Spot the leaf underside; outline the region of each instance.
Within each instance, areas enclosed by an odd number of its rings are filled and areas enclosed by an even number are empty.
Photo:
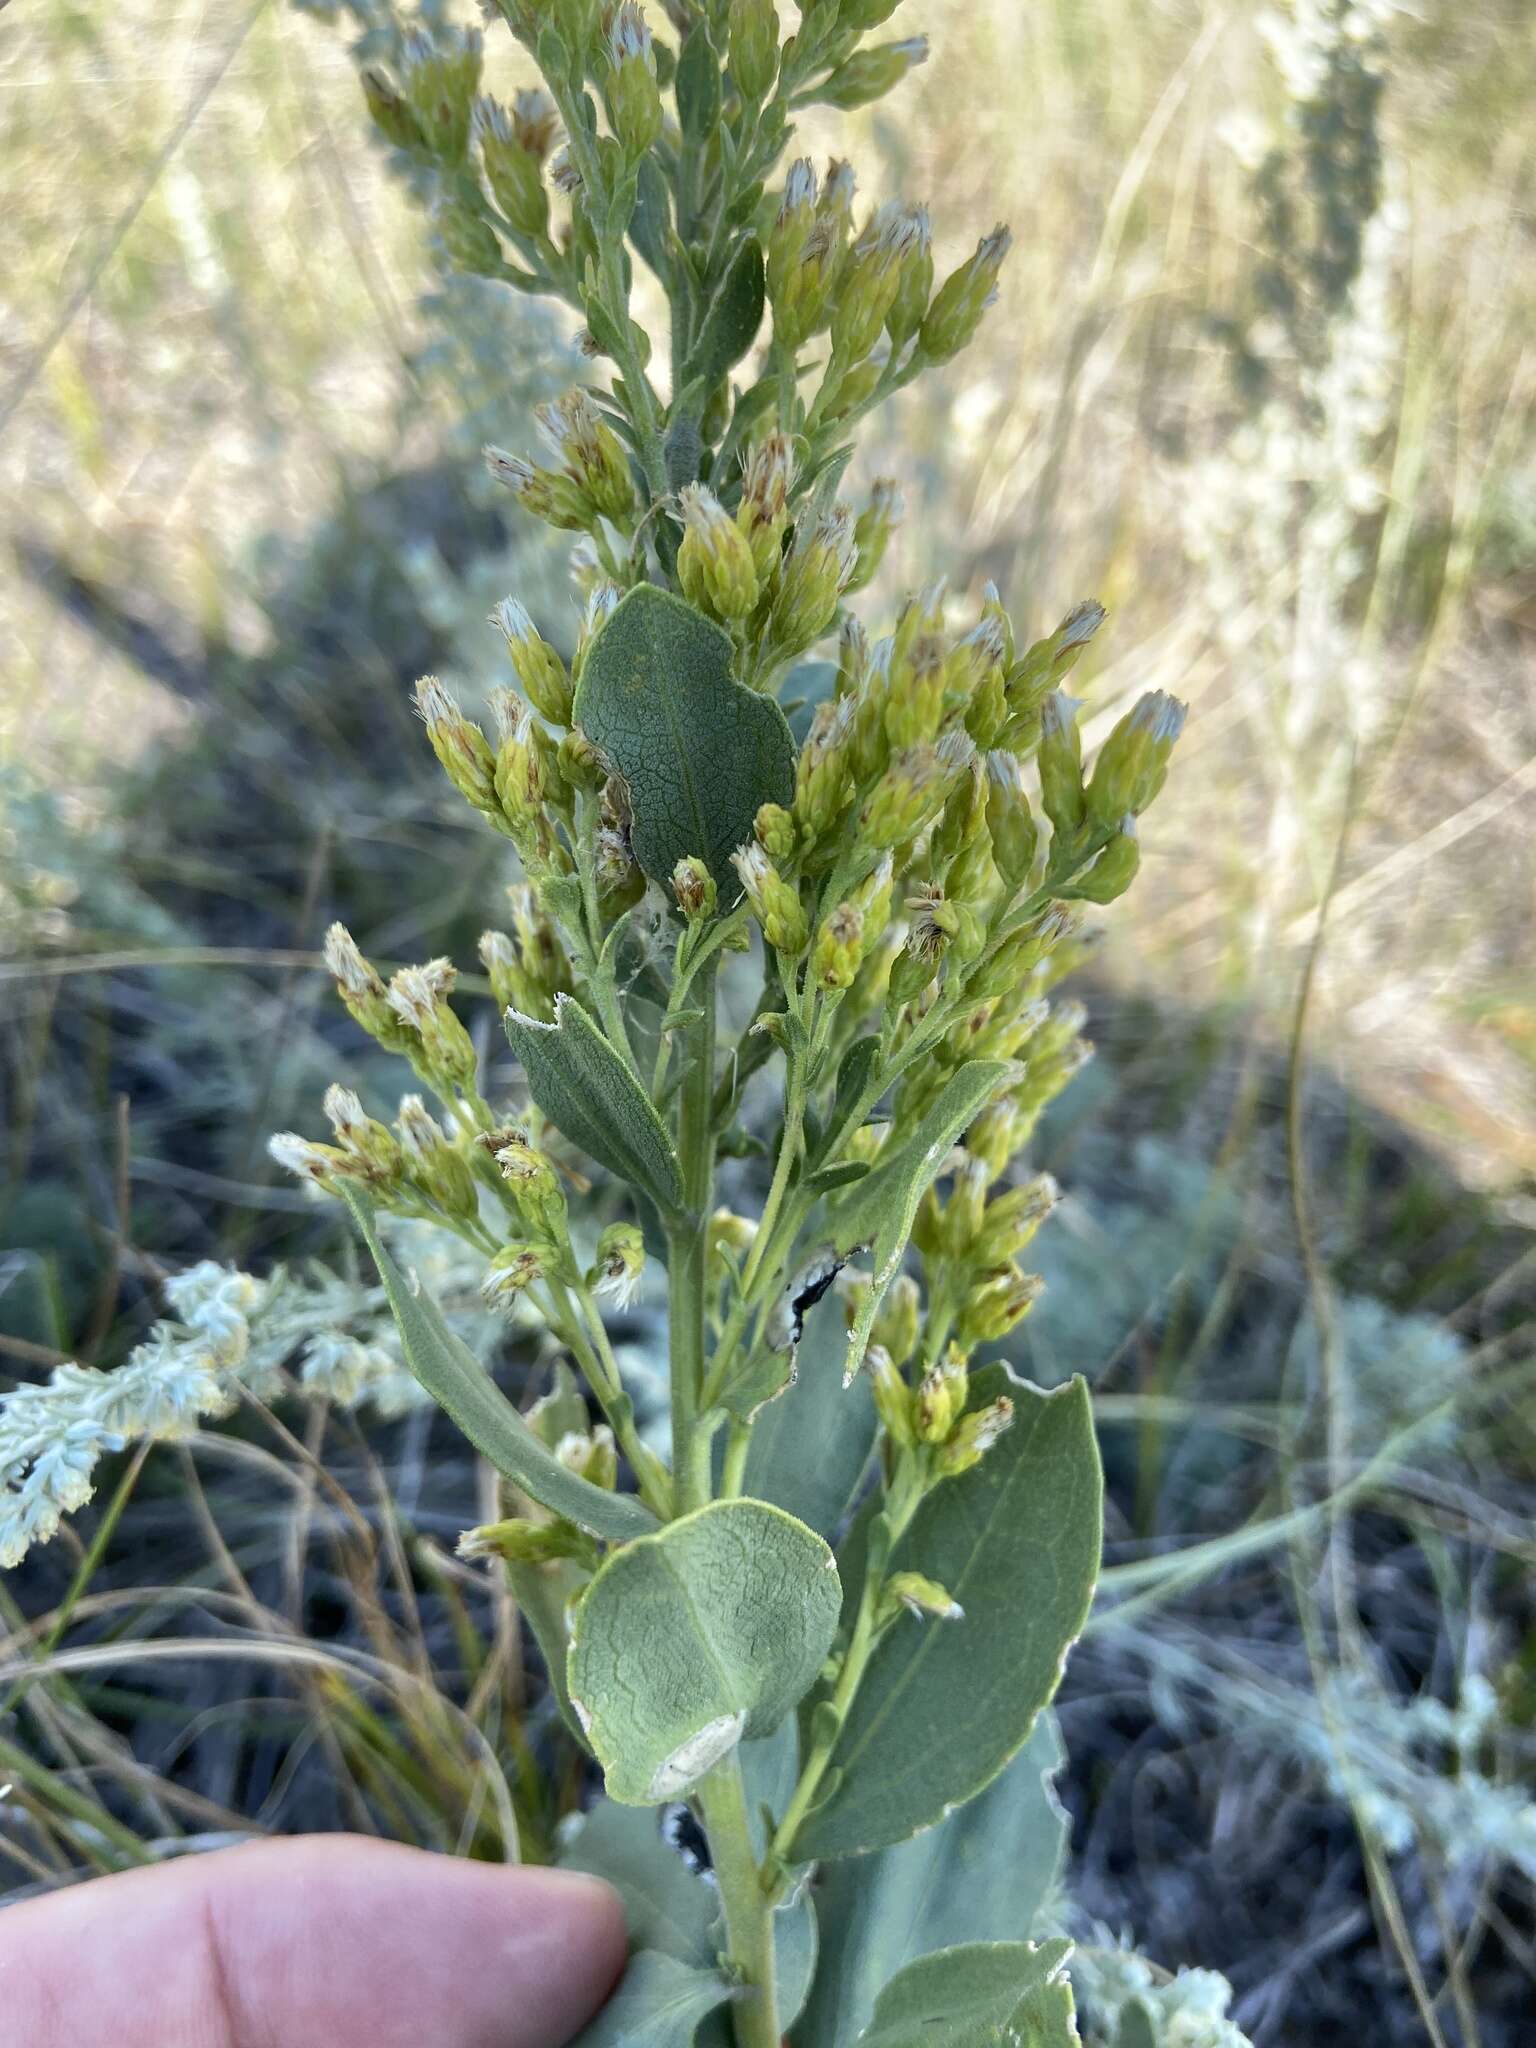
[[[837,1623],[842,1595],[831,1552],[819,1536],[787,1514],[763,1502],[740,1499],[714,1502],[611,1555],[584,1594],[575,1616],[567,1669],[571,1698],[604,1769],[609,1796],[627,1804],[646,1805],[679,1798],[743,1738],[769,1734],[808,1691],[826,1657]]]
[[[567,1138],[629,1185],[646,1192],[665,1213],[675,1213],[683,1205],[682,1169],[664,1124],[632,1070],[576,999],[566,995],[557,998],[552,1026],[508,1010],[504,1021],[509,1041],[522,1064],[534,1102]]]

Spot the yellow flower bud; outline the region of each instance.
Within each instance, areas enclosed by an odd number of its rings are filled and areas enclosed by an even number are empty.
[[[482,40],[477,30],[460,31],[442,26],[430,34],[418,28],[405,35],[401,50],[402,81],[407,100],[433,154],[449,167],[461,163],[467,151],[474,99],[482,67]]]
[[[807,843],[812,845],[833,826],[852,790],[849,766],[849,744],[854,702],[846,697],[822,702],[818,707],[797,759],[794,816]]]
[[[447,960],[436,960],[421,966],[403,967],[391,978],[386,997],[396,1016],[416,1034],[423,1066],[449,1086],[464,1092],[474,1092],[479,1065],[472,1040],[446,999],[457,976]]]
[[[784,863],[792,859],[796,850],[797,838],[794,819],[789,811],[776,803],[765,803],[758,808],[754,818],[754,836],[765,853],[776,863]]]
[[[553,725],[568,726],[572,717],[573,684],[556,649],[538,633],[524,605],[510,597],[498,604],[491,621],[503,633],[514,670],[534,708]]]
[[[809,158],[798,158],[789,167],[776,219],[770,230],[765,251],[767,294],[776,312],[788,290],[790,277],[797,265],[817,216],[818,182],[814,168]]]
[[[898,1274],[887,1292],[874,1321],[871,1332],[872,1340],[887,1351],[898,1368],[904,1366],[916,1349],[921,1319],[921,1296],[917,1282],[908,1274]]]
[[[850,593],[867,587],[877,573],[902,510],[902,494],[894,479],[880,478],[872,486],[869,502],[855,522],[854,536],[858,560],[847,589]]]
[[[1119,721],[1100,750],[1087,791],[1087,811],[1100,825],[1115,827],[1126,814],[1139,815],[1155,797],[1166,775],[1168,762],[1185,720],[1185,706],[1159,690],[1144,695],[1130,713]]]
[[[678,575],[685,595],[696,607],[724,621],[744,620],[755,607],[758,595],[758,574],[750,544],[739,526],[705,484],[687,484],[678,496],[684,531],[677,558]]]
[[[817,985],[826,992],[850,989],[856,977],[862,956],[863,921],[857,909],[849,902],[837,906],[822,922],[817,933],[812,960],[812,974]]]
[[[570,1523],[560,1519],[539,1523],[517,1519],[472,1528],[459,1537],[456,1555],[467,1562],[496,1557],[515,1564],[539,1565],[570,1559],[590,1564],[596,1561],[597,1550],[593,1539]]]
[[[436,758],[457,790],[483,814],[493,817],[500,811],[495,789],[495,756],[481,729],[462,714],[455,700],[435,676],[421,677],[415,685],[416,708],[425,726]]]
[[[1113,902],[1128,889],[1140,866],[1140,849],[1134,817],[1128,813],[1121,822],[1121,829],[1112,836],[1090,869],[1065,890],[1064,894],[1101,904]]]
[[[473,1174],[464,1155],[425,1108],[420,1096],[408,1095],[400,1100],[396,1123],[405,1169],[419,1191],[451,1216],[469,1221],[478,1215],[478,1194]]]
[[[964,1609],[941,1584],[916,1572],[904,1571],[892,1574],[886,1582],[882,1596],[887,1615],[894,1615],[898,1609],[904,1609],[918,1619],[960,1620],[964,1619]]]
[[[1037,760],[1043,807],[1057,835],[1070,839],[1081,829],[1087,812],[1083,784],[1081,738],[1076,722],[1076,704],[1056,692],[1046,697],[1041,707],[1040,737]]]
[[[384,982],[372,964],[362,955],[347,928],[338,922],[329,926],[324,943],[324,956],[327,968],[334,977],[338,993],[354,1020],[387,1051],[408,1056],[416,1047],[415,1035],[390,1007]]]
[[[962,1355],[951,1347],[944,1360],[927,1371],[920,1382],[916,1393],[916,1427],[919,1440],[933,1445],[944,1442],[964,1409],[968,1388],[968,1377]]]
[[[1027,796],[1020,764],[1012,754],[998,751],[987,755],[988,778],[986,812],[993,861],[1007,889],[1011,892],[1025,885],[1032,871],[1038,842],[1038,830]]]
[[[839,505],[826,512],[807,514],[797,523],[794,538],[784,562],[772,607],[771,634],[780,656],[802,651],[821,637],[835,618],[839,599],[857,562],[852,519],[847,507]]]
[[[642,1231],[633,1224],[618,1223],[607,1226],[599,1238],[595,1261],[587,1276],[587,1283],[599,1297],[605,1298],[621,1309],[629,1305],[639,1285],[645,1264],[645,1248]]]
[[[876,1411],[888,1437],[897,1447],[910,1448],[916,1441],[913,1395],[888,1352],[878,1343],[872,1342],[865,1351],[863,1366],[871,1381]]]
[[[738,848],[731,858],[770,948],[789,958],[799,957],[808,943],[808,927],[798,891],[781,877],[759,845],[751,843]]]
[[[610,69],[604,87],[605,103],[614,132],[627,156],[633,161],[643,155],[658,138],[664,120],[650,29],[634,0],[622,0],[614,14],[606,45]]]
[[[584,388],[576,387],[554,402],[536,408],[536,416],[546,440],[564,464],[565,474],[588,506],[623,527],[637,510],[635,488],[624,446]]]
[[[929,51],[928,38],[918,36],[854,51],[815,92],[816,99],[845,111],[867,105],[889,93],[912,69],[926,61]]]
[[[497,1149],[494,1156],[502,1176],[511,1188],[524,1224],[544,1238],[557,1241],[565,1234],[567,1210],[566,1198],[552,1163],[521,1137],[513,1137]]]
[[[593,525],[595,511],[581,489],[567,476],[532,464],[501,449],[489,447],[484,451],[488,468],[494,479],[512,491],[523,507],[533,516],[561,530],[584,531]]]
[[[831,320],[832,357],[840,370],[862,362],[878,342],[902,281],[903,267],[909,257],[915,257],[927,234],[926,217],[894,200],[878,209],[854,243],[839,277]]]
[[[502,213],[517,232],[534,240],[547,234],[550,214],[548,193],[543,180],[541,158],[525,146],[505,108],[487,95],[475,102],[474,125],[488,188]]]
[[[775,339],[783,349],[793,354],[822,327],[841,265],[843,252],[836,228],[825,218],[813,218],[797,247],[794,260],[784,265],[782,280],[776,292],[772,292],[772,272],[769,276]]]
[[[1012,241],[1008,229],[1000,225],[979,243],[974,255],[952,272],[940,288],[921,325],[918,344],[927,360],[938,363],[950,360],[973,339],[985,312],[995,300],[997,276]]]
[[[481,1291],[489,1306],[497,1308],[510,1306],[521,1293],[541,1279],[550,1268],[551,1256],[548,1247],[538,1243],[513,1241],[497,1252],[482,1280]]]
[[[773,0],[731,0],[728,28],[728,58],[731,77],[742,99],[753,104],[762,100],[772,88],[779,70],[779,19]]]
[[[690,924],[714,915],[717,901],[717,886],[704,862],[696,857],[686,857],[677,862],[671,879],[679,907]]]
[[[961,1418],[949,1440],[936,1454],[935,1468],[940,1478],[954,1477],[973,1467],[1012,1423],[1014,1414],[1013,1402],[1003,1395],[981,1409],[974,1410]]]
[[[996,1342],[1009,1333],[1028,1313],[1043,1290],[1043,1283],[1038,1275],[1028,1275],[1010,1267],[992,1276],[970,1292],[956,1322],[956,1342],[967,1348],[984,1343]]]
[[[976,1266],[985,1268],[1005,1265],[1025,1249],[1060,1199],[1060,1189],[1051,1174],[1040,1174],[1022,1185],[1008,1190],[988,1204],[970,1250]]]

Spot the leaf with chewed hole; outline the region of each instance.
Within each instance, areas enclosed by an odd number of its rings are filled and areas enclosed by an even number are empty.
[[[997,1365],[972,1375],[970,1403],[976,1408],[1006,1395],[1013,1403],[1013,1422],[972,1469],[943,1482],[926,1498],[890,1557],[891,1571],[915,1571],[944,1585],[963,1610],[963,1619],[941,1624],[902,1620],[882,1639],[870,1660],[833,1750],[835,1789],[800,1828],[790,1849],[795,1862],[855,1855],[905,1840],[980,1793],[1019,1751],[1059,1682],[1066,1654],[1086,1623],[1098,1570],[1102,1523],[1102,1483],[1089,1394],[1080,1377],[1047,1394]],[[851,1541],[845,1561],[852,1581],[859,1570]]]
[[[763,1502],[741,1499],[711,1503],[611,1555],[588,1587],[575,1613],[567,1673],[572,1703],[604,1768],[608,1794],[625,1804],[648,1805],[682,1797],[743,1738],[769,1734],[806,1694],[826,1658],[837,1623],[842,1595],[831,1550],[797,1519]]]
[[[736,682],[731,675],[733,652],[730,636],[680,599],[652,585],[639,585],[623,598],[586,653],[575,702],[575,722],[612,762],[628,787],[632,815],[631,842],[639,866],[666,887],[679,858],[702,857],[727,903],[735,903],[741,892],[729,855],[752,837],[757,809],[767,801],[787,806],[793,800],[794,743],[779,705]]]

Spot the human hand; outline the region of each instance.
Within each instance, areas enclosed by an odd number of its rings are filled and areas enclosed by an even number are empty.
[[[108,2040],[117,2048],[562,2048],[605,2000],[624,1964],[625,1934],[620,1902],[607,1886],[580,1874],[463,1861],[357,1837],[323,1836],[257,1844],[100,1880],[0,1911],[0,2037],[7,2048],[69,2048]]]

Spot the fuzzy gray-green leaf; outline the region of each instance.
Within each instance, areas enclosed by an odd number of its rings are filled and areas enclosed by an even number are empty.
[[[674,1213],[684,1204],[681,1169],[669,1135],[635,1074],[574,997],[558,996],[552,1025],[508,1011],[504,1020],[509,1041],[522,1064],[534,1102],[567,1138],[627,1183],[647,1193],[665,1213]]]
[[[911,1135],[888,1146],[871,1171],[838,1206],[834,1221],[836,1246],[846,1253],[865,1245],[872,1246],[873,1280],[850,1330],[843,1377],[850,1382],[861,1364],[875,1317],[898,1272],[920,1202],[941,1169],[948,1153],[982,1108],[1015,1071],[1014,1063],[1001,1060],[974,1060],[963,1065],[952,1075]]]
[[[588,651],[576,697],[575,717],[582,730],[611,760],[628,787],[633,816],[632,843],[640,867],[666,885],[679,858],[702,857],[728,903],[741,894],[729,857],[734,849],[751,838],[756,811],[765,801],[788,805],[793,795],[794,747],[779,706],[732,680],[730,636],[681,600],[650,585],[640,585],[623,599]]]
[[[972,1943],[940,1951],[907,1967],[880,1994],[871,2026],[859,2037],[859,2048],[995,2048],[1078,2048],[1071,1992],[1063,1971],[1072,1943],[1058,1939],[1040,1943]]]
[[[415,1377],[496,1469],[551,1511],[609,1541],[623,1542],[656,1529],[656,1519],[638,1499],[597,1487],[564,1467],[537,1437],[468,1347],[449,1329],[437,1305],[417,1281],[404,1275],[381,1241],[371,1207],[360,1193],[343,1184],[342,1194],[378,1268],[399,1332],[406,1362]]]
[[[940,1485],[925,1501],[890,1559],[891,1570],[914,1570],[945,1585],[964,1610],[964,1619],[940,1624],[901,1620],[876,1649],[852,1705],[832,1759],[840,1774],[831,1797],[810,1815],[792,1844],[796,1861],[853,1855],[905,1840],[984,1790],[1025,1743],[1038,1714],[1056,1691],[1065,1657],[1086,1621],[1100,1560],[1102,1485],[1089,1396],[1081,1378],[1047,1394],[994,1365],[973,1376],[972,1403],[979,1406],[1006,1393],[1014,1405],[1014,1422],[973,1469]]]
[[[689,376],[702,379],[707,388],[716,384],[749,349],[761,324],[765,302],[765,269],[762,253],[755,237],[745,239],[713,297],[688,361]]]
[[[828,1545],[795,1518],[765,1503],[743,1499],[714,1502],[611,1555],[590,1584],[575,1614],[568,1668],[571,1697],[605,1772],[608,1793],[625,1804],[647,1805],[682,1796],[745,1736],[767,1735],[791,1711],[813,1682],[831,1645],[842,1594]]]

